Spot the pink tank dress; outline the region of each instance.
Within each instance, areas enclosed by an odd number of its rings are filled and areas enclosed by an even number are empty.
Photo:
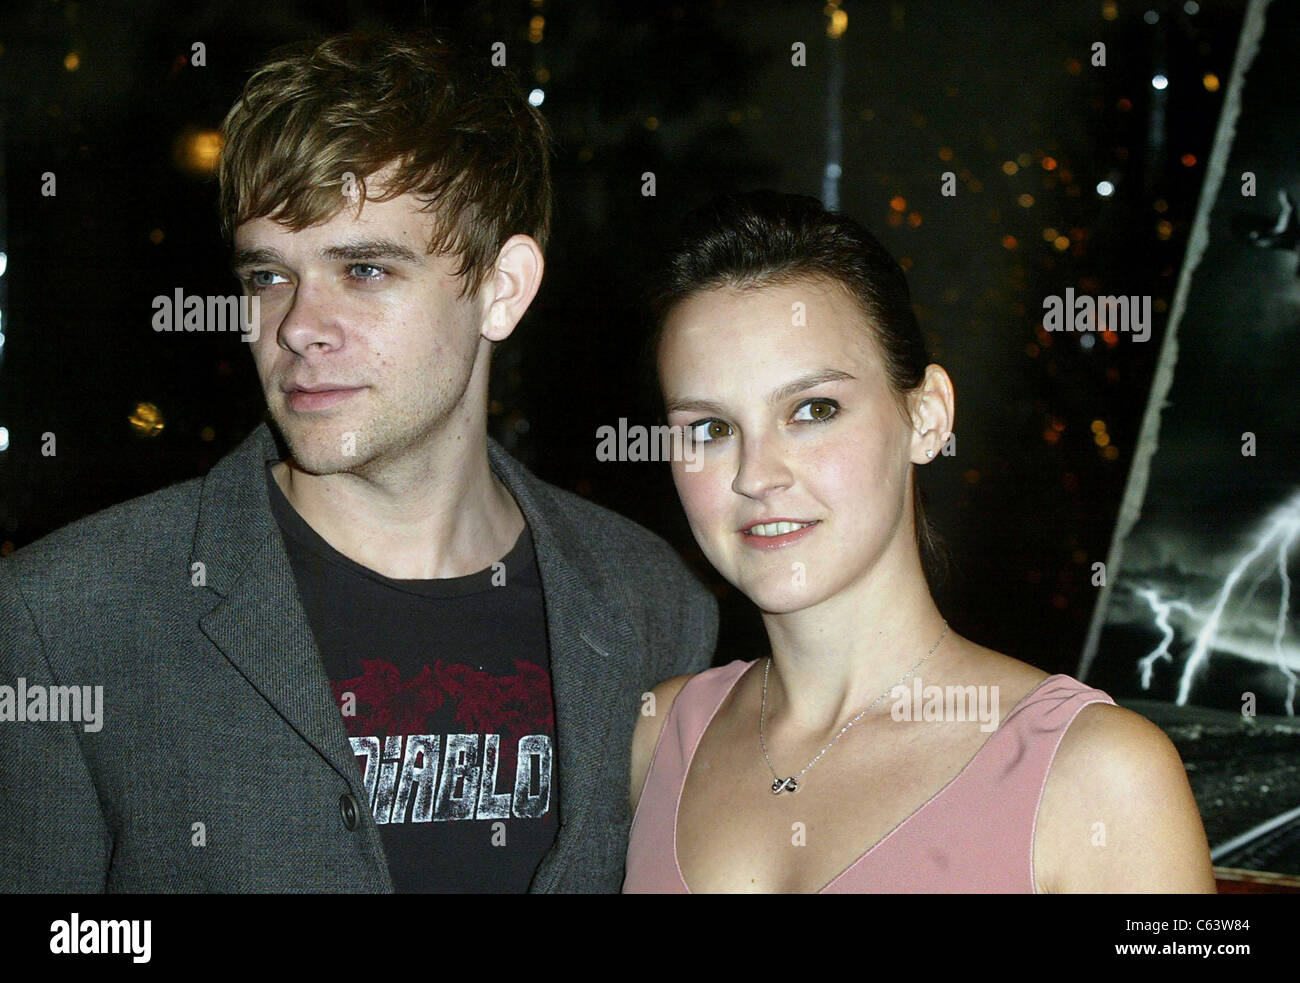
[[[1035,893],[1032,847],[1038,807],[1055,752],[1068,726],[1083,707],[1097,702],[1115,705],[1110,696],[1063,673],[1047,677],[1012,709],[960,773],[831,882],[819,893]],[[690,893],[676,858],[676,814],[688,770],[707,726],[729,692],[753,662],[738,661],[697,674],[680,690],[665,719],[630,832],[623,893]]]

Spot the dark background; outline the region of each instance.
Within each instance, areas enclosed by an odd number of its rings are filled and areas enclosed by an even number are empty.
[[[904,265],[932,352],[955,379],[957,452],[919,470],[932,518],[951,546],[955,573],[938,598],[957,631],[1053,672],[1074,672],[1096,598],[1090,564],[1105,558],[1236,47],[1245,3],[843,2],[848,28],[832,42],[823,2],[645,4],[516,0],[473,3],[226,3],[190,11],[164,2],[43,3],[16,4],[0,26],[0,250],[8,255],[0,286],[0,420],[11,442],[0,455],[0,552],[7,553],[82,515],[204,472],[259,421],[264,408],[249,354],[234,335],[157,335],[149,325],[155,294],[237,292],[217,230],[214,181],[186,150],[217,126],[259,60],[277,44],[355,27],[435,27],[484,49],[504,40],[512,69],[546,94],[542,108],[557,134],[557,220],[542,291],[518,331],[496,354],[490,431],[541,477],[624,513],[671,540],[724,601],[719,662],[760,656],[766,644],[754,609],[709,569],[690,537],[665,465],[597,462],[595,430],[622,417],[652,423],[640,382],[637,289],[658,245],[684,210],[717,192],[763,186],[821,196],[828,138],[827,82],[837,57],[843,68],[841,209],[863,222]],[[1044,333],[1041,298],[1070,286],[1080,293],[1154,296],[1152,340]],[[156,405],[162,429],[131,424],[138,403]],[[940,197],[940,175],[958,174],[958,196]],[[791,66],[791,44],[807,44],[807,67]],[[1091,45],[1106,43],[1106,67],[1091,66]],[[657,196],[641,196],[644,171],[656,173]],[[41,456],[42,434],[56,434],[57,455]],[[206,66],[189,63],[192,43],[206,45]],[[57,196],[40,195],[44,173],[56,174]],[[1158,70],[1171,80],[1161,93],[1150,82]]]

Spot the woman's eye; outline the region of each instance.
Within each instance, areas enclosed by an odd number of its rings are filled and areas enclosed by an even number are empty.
[[[729,425],[719,419],[708,419],[687,426],[687,433],[690,440],[695,443],[706,443],[723,437],[730,436],[732,431]]]
[[[803,402],[796,410],[794,419],[802,421],[820,422],[831,419],[838,411],[838,405],[834,400],[824,399],[813,399]]]

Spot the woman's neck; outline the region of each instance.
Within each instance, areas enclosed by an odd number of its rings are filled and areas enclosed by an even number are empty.
[[[768,713],[786,717],[795,727],[816,731],[837,727],[888,691],[921,662],[915,673],[923,678],[928,667],[950,662],[959,642],[950,629],[945,636],[945,620],[933,600],[918,566],[915,575],[887,579],[889,590],[869,577],[814,606],[792,613],[763,615],[774,658],[768,692]]]

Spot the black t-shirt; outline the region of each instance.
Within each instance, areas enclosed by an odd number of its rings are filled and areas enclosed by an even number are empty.
[[[394,887],[399,892],[524,892],[556,835],[558,804],[553,705],[544,602],[530,530],[526,526],[506,558],[469,576],[427,580],[395,580],[368,569],[338,552],[311,528],[284,496],[267,465],[267,482],[273,513],[280,527],[302,601],[357,759],[386,853]]]

